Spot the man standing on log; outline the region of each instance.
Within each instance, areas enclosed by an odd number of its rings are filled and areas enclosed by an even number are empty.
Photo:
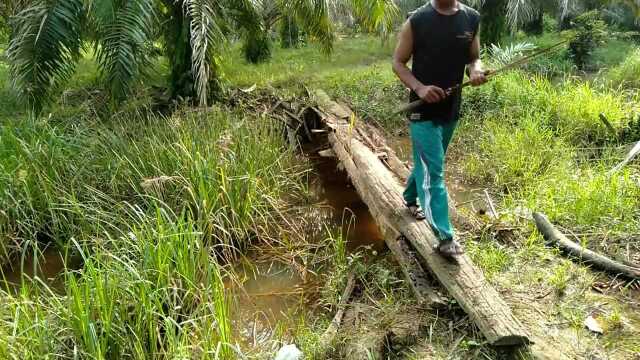
[[[440,240],[438,249],[444,256],[455,256],[463,253],[462,247],[455,239],[448,212],[448,196],[444,181],[444,162],[447,149],[458,121],[461,99],[461,89],[447,90],[461,83],[464,77],[464,70],[466,65],[471,84],[477,86],[487,81],[480,59],[479,23],[481,18],[477,11],[455,0],[430,0],[430,2],[414,12],[402,27],[393,60],[393,70],[399,78],[411,91],[410,101],[422,99],[425,103],[409,115],[414,165],[404,195],[407,207],[418,220],[427,220]],[[412,70],[406,65],[412,58]],[[423,209],[418,208],[418,200]]]

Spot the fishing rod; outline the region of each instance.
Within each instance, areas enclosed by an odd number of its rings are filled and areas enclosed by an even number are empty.
[[[485,76],[488,78],[508,70],[518,67],[539,56],[550,52],[558,48],[569,41],[569,39],[567,39],[548,47],[537,51],[527,56],[521,58],[496,70],[489,70],[485,71]],[[420,99],[402,106],[393,113],[395,114],[409,112],[414,110],[425,104],[424,100]],[[445,92],[446,96],[449,96],[460,89],[464,88],[471,85],[470,79],[466,81],[449,88]]]

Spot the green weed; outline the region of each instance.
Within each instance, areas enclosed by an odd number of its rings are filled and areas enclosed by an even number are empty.
[[[512,256],[502,247],[489,239],[478,242],[471,242],[466,245],[468,251],[475,264],[476,264],[482,268],[485,275],[488,279],[492,279],[513,263]]]
[[[636,89],[640,88],[640,49],[636,49],[628,54],[619,65],[612,68],[609,71],[606,75],[605,80],[609,86],[616,88],[619,87],[632,89]]]
[[[566,261],[558,265],[554,268],[552,273],[547,282],[555,289],[558,294],[563,294],[567,288],[570,277],[570,270],[571,264]]]

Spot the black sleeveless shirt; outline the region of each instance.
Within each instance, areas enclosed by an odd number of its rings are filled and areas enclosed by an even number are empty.
[[[479,12],[461,3],[458,3],[459,9],[454,15],[444,15],[440,13],[429,3],[418,9],[409,19],[413,36],[413,49],[412,72],[417,79],[426,85],[435,85],[445,90],[463,81],[465,67],[471,60],[471,44],[478,31],[480,19]],[[457,91],[439,103],[425,104],[410,114],[410,119],[414,121],[422,121],[426,120],[443,123],[457,119],[461,101],[461,91]],[[418,96],[411,91],[410,101],[418,100]]]

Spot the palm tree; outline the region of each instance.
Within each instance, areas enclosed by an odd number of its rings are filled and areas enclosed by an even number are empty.
[[[15,26],[7,51],[14,85],[22,94],[32,111],[38,113],[49,99],[52,90],[63,84],[72,74],[83,49],[89,44],[94,47],[101,74],[113,99],[117,101],[126,97],[133,85],[145,75],[150,64],[155,41],[159,43],[171,66],[170,87],[173,96],[196,96],[201,104],[206,105],[210,80],[215,79],[215,66],[214,57],[220,45],[232,28],[232,24],[239,24],[246,28],[257,27],[254,9],[249,0],[35,0],[13,18]]]
[[[217,66],[220,60],[222,46],[227,40],[259,34],[264,34],[266,30],[255,1],[249,0],[28,0],[28,6],[13,17],[14,28],[7,51],[14,86],[19,90],[33,112],[38,113],[51,97],[52,92],[70,78],[83,49],[90,45],[94,48],[101,75],[113,100],[117,102],[127,96],[134,85],[142,79],[150,67],[153,54],[158,50],[167,58],[170,65],[169,86],[172,97],[192,97],[202,106],[207,104],[211,88],[218,79]],[[276,0],[280,12],[295,17],[312,39],[322,44],[325,51],[331,52],[334,32],[329,9],[339,0]],[[381,14],[379,4],[390,4],[393,0],[345,0],[356,14],[370,20],[372,25],[383,26],[387,13],[394,8],[388,5]]]
[[[531,21],[540,16],[543,11],[555,13],[562,21],[569,14],[582,6],[585,0],[467,0],[466,2],[480,10],[482,15],[482,39],[484,44],[497,44],[508,29],[515,29]],[[608,0],[593,0],[597,2],[604,2]]]

